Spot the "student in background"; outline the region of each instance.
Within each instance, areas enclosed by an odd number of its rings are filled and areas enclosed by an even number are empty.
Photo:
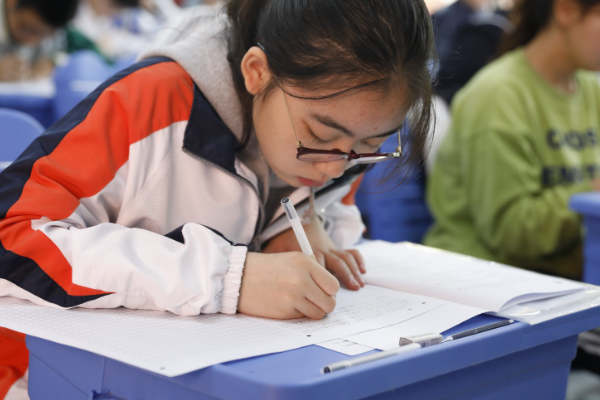
[[[503,11],[495,8],[493,0],[458,0],[451,5],[432,14],[436,45],[439,58],[439,67],[437,75],[436,94],[442,97],[449,106],[455,94],[483,67],[492,60],[497,51],[501,36],[510,31],[512,25]]]
[[[101,53],[112,59],[116,59],[137,56],[149,45],[158,29],[166,20],[179,16],[180,8],[170,0],[82,0],[81,6],[73,24],[75,29],[97,45]]]
[[[580,218],[567,207],[572,194],[600,189],[600,83],[593,72],[600,68],[600,0],[520,0],[514,12],[516,30],[507,38],[503,56],[481,70],[455,98],[450,133],[443,143],[428,186],[428,201],[436,222],[424,241],[428,245],[547,273],[573,278],[580,278],[582,265],[582,227]]]
[[[53,58],[54,54],[58,49],[58,45],[54,39],[57,29],[64,27],[76,14],[78,4],[78,0],[0,0],[0,81],[12,81],[48,76],[54,67]]]

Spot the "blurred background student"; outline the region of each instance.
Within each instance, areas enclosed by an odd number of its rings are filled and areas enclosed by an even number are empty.
[[[56,31],[65,26],[75,16],[79,0],[0,0],[0,81],[13,81],[48,76],[54,67],[53,57],[59,46],[55,37]]]
[[[436,44],[439,60],[439,67],[437,75],[436,94],[444,99],[449,106],[457,91],[461,89],[481,68],[491,61],[497,50],[501,37],[512,29],[512,25],[503,9],[499,8],[494,0],[458,0],[450,5],[432,14]]]
[[[151,41],[157,31],[166,20],[176,17],[180,14],[180,7],[171,0],[81,0],[80,8],[73,24],[74,29],[81,33],[95,44],[102,54],[113,60],[137,56]]]
[[[522,0],[517,3],[513,17],[517,27],[505,41],[502,56],[479,72],[454,99],[451,130],[443,143],[428,185],[428,201],[435,218],[435,224],[426,237],[425,244],[457,252],[565,277],[580,278],[582,265],[581,232],[581,219],[568,209],[569,198],[576,193],[600,189],[598,174],[600,166],[600,83],[593,71],[600,69],[600,0]]]

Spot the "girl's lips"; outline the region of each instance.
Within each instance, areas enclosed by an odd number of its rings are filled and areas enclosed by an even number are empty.
[[[307,178],[299,177],[298,179],[302,185],[312,187],[320,187],[324,185],[326,183],[324,182],[319,182],[308,179]]]

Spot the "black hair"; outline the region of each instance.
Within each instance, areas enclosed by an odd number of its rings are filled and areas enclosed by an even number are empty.
[[[37,13],[44,22],[53,27],[58,28],[64,27],[71,20],[75,17],[78,8],[79,0],[18,0],[16,7],[18,9],[31,9]]]
[[[504,37],[499,48],[499,56],[520,47],[524,46],[531,42],[543,29],[547,27],[551,20],[555,1],[553,0],[519,0],[510,15],[510,17],[516,28]],[[584,12],[595,5],[600,4],[600,0],[576,0],[583,8]]]
[[[139,7],[140,5],[140,0],[114,0],[116,4],[122,7],[128,8],[132,8]]]
[[[313,100],[332,97],[348,91],[342,89],[381,90],[385,93],[400,87],[407,91],[412,108],[409,117],[411,151],[407,157],[402,157],[401,168],[412,168],[421,162],[426,144],[432,113],[432,89],[430,67],[436,55],[430,16],[423,0],[230,0],[226,7],[231,24],[228,56],[234,83],[244,111],[244,146],[252,132],[252,109],[254,97],[247,92],[241,70],[241,62],[247,51],[258,43],[264,49],[272,75],[280,82],[304,89],[331,89],[333,93]],[[269,89],[277,83],[273,81]]]

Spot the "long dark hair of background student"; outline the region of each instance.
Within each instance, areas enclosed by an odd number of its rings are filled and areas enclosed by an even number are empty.
[[[234,83],[244,111],[244,139],[242,145],[246,144],[252,132],[252,109],[254,98],[247,92],[240,68],[241,62],[248,49],[260,42],[264,47],[272,74],[281,82],[309,90],[327,89],[333,93],[315,100],[333,97],[349,90],[380,90],[383,95],[399,87],[407,88],[413,106],[408,116],[410,153],[403,157],[392,173],[404,176],[422,161],[432,114],[432,90],[429,66],[436,55],[430,17],[423,0],[383,0],[379,1],[345,0],[230,0],[226,6],[231,25],[231,35],[229,41],[229,57]],[[274,80],[262,96],[278,85]]]
[[[554,5],[554,0],[518,0],[510,15],[510,19],[515,24],[515,29],[504,37],[499,47],[498,57],[515,49],[526,45],[534,39],[538,33],[544,29],[550,22]],[[600,0],[577,0],[583,7],[584,12],[595,5],[599,4]]]

